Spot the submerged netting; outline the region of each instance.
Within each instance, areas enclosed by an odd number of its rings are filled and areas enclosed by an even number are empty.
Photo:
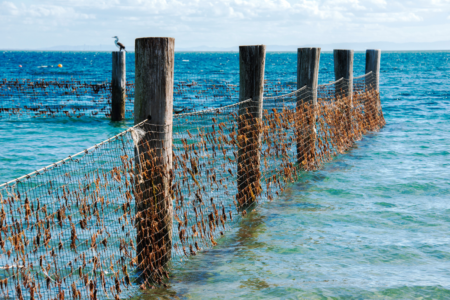
[[[0,79],[0,117],[5,119],[29,117],[71,117],[75,118],[86,117],[111,117],[111,81],[94,78],[73,77],[69,78],[62,77],[51,79],[47,78],[35,79]],[[195,76],[191,74],[183,76],[176,76],[174,86],[175,113],[184,113],[203,110],[210,107],[218,108],[236,102],[239,97],[238,81],[234,77],[226,78],[211,75],[203,76]],[[270,79],[265,81],[265,90],[267,96],[279,95],[288,93],[296,90],[296,82],[285,82],[281,80]],[[133,114],[135,81],[128,81],[126,85],[127,98],[125,104],[126,118],[131,118]]]
[[[109,81],[103,81],[91,79],[65,78],[57,78],[55,79],[40,79],[36,80],[26,79],[4,79],[0,80],[0,118],[31,116],[34,117],[45,117],[66,116],[71,117],[94,116],[109,116],[111,108],[111,85]],[[127,100],[126,110],[129,115],[132,111],[132,105]],[[127,87],[129,95],[133,93],[133,86],[129,84]]]
[[[170,267],[203,250],[215,246],[219,237],[229,230],[259,202],[271,200],[302,172],[316,169],[335,155],[347,151],[365,132],[377,130],[385,124],[372,74],[356,79],[352,93],[347,81],[343,80],[327,85],[319,86],[316,99],[313,92],[306,87],[282,96],[264,97],[263,106],[250,99],[234,105],[198,112],[175,115],[171,126],[158,126],[145,121],[104,142],[46,168],[0,186],[0,295],[4,298],[30,299],[67,298],[81,299],[126,298],[144,289],[165,284],[170,275]]]

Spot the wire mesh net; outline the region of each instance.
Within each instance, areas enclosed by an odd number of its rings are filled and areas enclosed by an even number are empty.
[[[170,275],[170,267],[205,249],[215,246],[219,237],[229,230],[260,201],[270,201],[302,172],[319,168],[337,154],[345,152],[368,131],[378,130],[385,124],[372,73],[355,79],[354,85],[343,79],[327,85],[318,86],[317,93],[306,87],[280,96],[265,97],[263,103],[248,99],[235,104],[192,113],[180,113],[174,116],[172,125],[159,126],[145,121],[116,136],[64,160],[0,186],[0,294],[2,298],[33,299],[73,299],[126,298],[142,289],[164,285]]]
[[[78,118],[86,116],[91,117],[96,116],[109,118],[111,114],[111,94],[112,88],[110,80],[105,79],[70,76],[72,77],[44,78],[0,79],[0,118],[49,117],[59,117],[63,116]],[[230,103],[232,98],[234,103],[238,97],[238,89],[234,77],[229,78],[222,75],[208,75],[200,76],[192,74],[182,74],[175,77],[174,90],[175,113],[183,113],[202,110],[206,108],[223,106]],[[134,92],[135,85],[134,80],[128,80],[126,86],[125,117],[133,118]]]
[[[75,118],[88,117],[111,117],[111,98],[112,86],[110,80],[97,77],[92,78],[83,76],[69,76],[71,77],[43,78],[5,78],[0,81],[0,118],[8,119],[30,117],[71,117]],[[212,107],[217,108],[237,102],[239,97],[238,80],[238,74],[207,74],[203,75],[191,74],[177,74],[174,81],[174,104],[175,113],[185,113],[207,109]],[[275,96],[292,92],[297,89],[297,82],[271,78],[265,80],[264,89],[267,96]],[[135,85],[134,80],[127,80],[126,87],[125,118],[133,118],[134,96]]]
[[[102,115],[100,116],[110,115],[111,91],[111,84],[107,81],[94,80],[82,78],[57,78],[53,79],[4,79],[0,81],[0,97],[2,98],[0,110],[0,117],[21,117],[30,116],[37,117],[72,116],[76,117]]]

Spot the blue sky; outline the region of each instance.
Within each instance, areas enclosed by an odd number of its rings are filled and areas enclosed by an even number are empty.
[[[60,45],[95,45],[112,43],[111,36],[118,35],[125,44],[132,46],[135,38],[147,36],[166,36],[175,37],[177,47],[190,47],[204,45],[215,47],[229,47],[248,44],[286,45],[321,43],[386,41],[391,42],[428,42],[450,40],[450,0],[413,0],[409,1],[387,0],[242,0],[86,0],[14,0],[0,1],[0,48],[39,48]]]

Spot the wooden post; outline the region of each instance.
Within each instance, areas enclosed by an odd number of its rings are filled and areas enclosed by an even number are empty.
[[[380,68],[381,54],[381,50],[366,50],[366,61],[365,72],[366,74],[370,72],[374,73],[373,74],[374,81],[371,80],[377,92],[379,92],[379,78]]]
[[[317,98],[317,92],[319,68],[321,48],[298,48],[297,65],[297,89],[307,86],[311,90],[310,97],[305,99],[300,99],[297,103],[297,117],[299,124],[296,124],[297,136],[297,160],[299,164],[310,160],[313,161],[315,156],[315,146],[316,138],[315,129]]]
[[[338,104],[344,111],[346,122],[345,126],[347,134],[347,138],[351,139],[352,133],[352,114],[353,100],[352,102],[353,94],[353,66],[354,50],[334,50],[334,61],[335,81],[342,78],[346,79],[343,82],[337,83],[335,87],[335,91],[336,99],[340,99]]]
[[[148,120],[144,127],[146,133],[138,148],[140,157],[136,159],[135,194],[136,203],[137,245],[138,266],[146,276],[161,272],[171,258],[173,205],[170,193],[171,186],[172,152],[173,87],[174,79],[174,52],[175,40],[171,38],[137,38],[135,42],[135,101],[134,105],[135,119],[135,124]]]
[[[353,90],[353,62],[354,50],[334,50],[334,62],[335,80],[340,80],[338,79],[345,78],[345,84],[338,84],[339,87],[341,87],[343,92],[344,92],[343,96],[347,97],[352,98]]]
[[[253,46],[239,46],[240,83],[239,99],[241,102],[251,98],[252,101],[240,104],[239,108],[238,125],[238,139],[239,143],[238,158],[237,182],[238,192],[236,197],[240,207],[245,207],[253,203],[261,192],[260,152],[261,142],[261,128],[263,113],[264,74],[265,64],[266,45],[257,45]]]
[[[126,90],[126,53],[124,52],[114,51],[116,52],[112,52],[112,91],[111,114],[111,121],[122,121],[125,117],[125,112]]]
[[[375,49],[377,50],[366,50],[366,62],[365,73],[373,72],[373,76],[366,77],[366,92],[372,90],[370,89],[375,89],[377,93],[376,98],[377,96],[377,109],[379,114],[382,109],[379,94],[379,82],[380,70],[381,54],[381,50]]]

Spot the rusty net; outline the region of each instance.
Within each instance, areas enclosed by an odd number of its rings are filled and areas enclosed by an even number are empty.
[[[71,117],[75,118],[88,117],[111,117],[111,98],[112,86],[110,80],[97,78],[81,77],[35,78],[28,78],[0,79],[0,118],[6,119],[32,117]],[[211,75],[202,77],[189,74],[189,76],[177,76],[174,85],[174,101],[176,105],[175,113],[183,113],[202,110],[206,107],[218,107],[223,106],[224,101],[237,98],[237,85],[233,84],[231,80]],[[134,80],[127,80],[126,87],[125,118],[133,118],[134,96],[135,85]]]
[[[43,78],[8,78],[0,79],[0,119],[13,119],[29,117],[70,117],[74,118],[91,117],[111,117],[111,94],[112,90],[111,81],[107,79],[71,76],[73,77]],[[217,76],[213,74],[198,76],[194,74],[184,74],[176,76],[174,84],[174,113],[185,113],[212,108],[219,108],[239,98],[239,91],[236,76],[225,77],[222,73]],[[292,82],[286,82],[280,79],[270,79],[265,81],[265,91],[268,96],[284,94],[296,90],[296,84]],[[134,92],[135,85],[134,80],[127,80],[126,87],[125,118],[133,118]]]
[[[0,80],[0,118],[46,117],[55,117],[62,116],[79,118],[85,116],[91,117],[96,116],[106,117],[110,116],[111,104],[111,81],[88,78],[76,77],[69,78],[63,77],[52,79],[47,78],[35,79],[4,79]],[[132,104],[127,101],[126,110],[127,114],[132,114]],[[134,84],[127,84],[129,96],[133,94]]]
[[[371,73],[355,78],[353,86],[348,80],[341,79],[329,84],[319,85],[316,93],[303,89],[286,95],[273,97],[265,97],[264,102],[263,131],[263,141],[269,146],[266,150],[263,146],[264,158],[272,162],[279,160],[283,161],[279,167],[275,168],[269,166],[265,169],[274,170],[285,173],[278,175],[290,180],[295,179],[297,174],[296,170],[315,170],[338,154],[342,154],[347,150],[368,131],[377,131],[385,124],[378,93],[375,88],[375,76]],[[294,164],[298,162],[298,169]]]
[[[142,290],[165,285],[170,275],[170,268],[191,256],[216,245],[218,238],[237,224],[259,202],[272,200],[303,172],[316,169],[337,154],[345,152],[368,131],[379,130],[384,124],[378,93],[375,89],[372,74],[359,78],[352,87],[343,79],[328,85],[319,86],[317,93],[306,87],[285,95],[264,98],[261,103],[248,98],[236,104],[202,111],[175,115],[171,125],[161,126],[145,121],[101,143],[45,168],[0,186],[0,297],[23,299],[76,299],[127,298]]]

